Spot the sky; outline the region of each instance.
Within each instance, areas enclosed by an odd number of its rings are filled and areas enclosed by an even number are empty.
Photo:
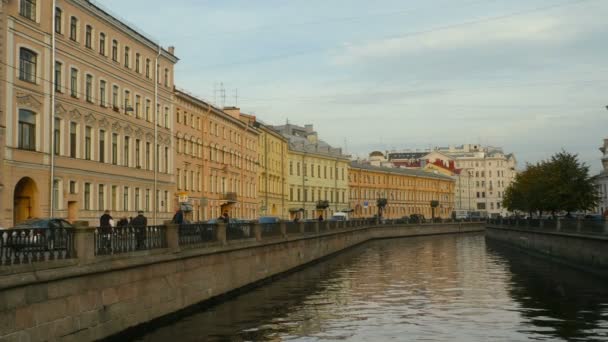
[[[549,157],[562,149],[579,155],[595,172],[599,172],[601,155],[598,149],[608,134],[608,43],[608,0],[196,0],[96,0],[104,6],[165,46],[174,46],[180,60],[175,69],[175,85],[218,105],[237,106],[269,124],[313,124],[322,139],[355,155],[363,157],[373,150],[417,149],[472,143],[502,147],[516,156],[520,167]],[[225,90],[225,99],[220,94],[221,84]]]

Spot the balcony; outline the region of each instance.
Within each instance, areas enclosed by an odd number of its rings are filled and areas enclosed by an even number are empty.
[[[320,210],[323,210],[329,208],[330,204],[329,201],[325,200],[321,200],[316,203],[316,208]]]
[[[237,193],[235,192],[226,192],[228,193],[223,193],[221,197],[221,200],[226,201],[229,203],[236,203],[237,201]]]

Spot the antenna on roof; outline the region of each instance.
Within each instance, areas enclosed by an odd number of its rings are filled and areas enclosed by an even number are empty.
[[[238,107],[238,96],[239,98],[238,92],[238,88],[236,88],[235,91],[235,107],[239,108]]]
[[[223,81],[222,83],[221,81],[220,86],[220,93],[222,104],[222,108],[226,107],[225,106],[226,100],[226,92]]]

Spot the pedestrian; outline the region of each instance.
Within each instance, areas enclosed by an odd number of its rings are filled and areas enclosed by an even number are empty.
[[[228,224],[229,222],[229,217],[228,212],[224,212],[223,216],[222,216],[225,223]]]
[[[180,209],[176,210],[176,212],[172,220],[172,223],[179,224],[183,224],[184,220],[184,216],[183,212],[180,207]]]
[[[99,246],[106,251],[111,251],[111,242],[113,223],[113,219],[110,214],[110,210],[105,210],[103,215],[100,218],[100,230],[102,245],[103,246]]]
[[[117,226],[117,228],[124,228],[128,226],[129,225],[129,221],[128,221],[127,217],[123,217],[118,221]]]
[[[320,222],[324,221],[323,215],[321,215],[323,214],[319,215],[318,220]]]
[[[136,249],[140,250],[145,249],[146,231],[147,223],[147,219],[144,215],[143,211],[139,211],[138,216],[133,219],[131,223],[135,231],[136,245]]]

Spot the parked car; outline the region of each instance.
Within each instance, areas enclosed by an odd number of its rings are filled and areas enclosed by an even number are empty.
[[[258,219],[258,223],[263,224],[269,224],[280,223],[280,218],[271,216],[263,216]]]
[[[337,212],[333,214],[333,216],[328,220],[333,221],[347,221],[348,219],[348,214],[343,212]]]
[[[2,235],[3,241],[7,246],[16,250],[29,249],[51,250],[56,249],[66,249],[68,241],[66,232],[61,229],[70,229],[75,227],[65,220],[50,218],[48,219],[33,219],[25,221],[5,231]]]
[[[424,215],[420,214],[411,214],[410,217],[410,221],[416,223],[425,223],[426,221]]]
[[[589,215],[585,215],[584,218],[585,220],[594,221],[603,221],[604,219],[605,218],[601,215],[597,214],[591,214]]]

